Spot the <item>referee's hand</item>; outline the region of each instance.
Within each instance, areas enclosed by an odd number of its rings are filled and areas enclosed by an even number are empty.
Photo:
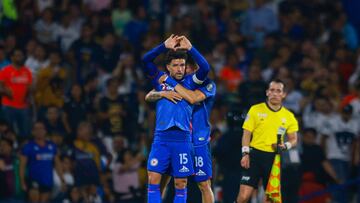
[[[241,162],[241,166],[246,169],[248,169],[250,166],[250,158],[249,154],[242,156]]]

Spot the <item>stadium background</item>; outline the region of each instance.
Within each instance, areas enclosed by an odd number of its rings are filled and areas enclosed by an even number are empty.
[[[214,174],[213,183],[217,202],[232,202],[237,194],[240,174],[241,126],[243,115],[252,104],[263,101],[267,82],[273,78],[279,78],[285,81],[288,87],[288,96],[283,104],[295,113],[301,126],[300,140],[305,133],[317,133],[315,142],[325,155],[320,162],[329,162],[336,169],[336,163],[332,162],[329,147],[324,146],[321,137],[336,135],[336,129],[330,128],[339,116],[350,112],[352,118],[360,124],[360,57],[359,42],[360,22],[360,2],[353,0],[334,1],[318,0],[226,0],[222,1],[214,0],[131,0],[2,0],[0,4],[0,70],[11,62],[10,55],[15,48],[23,48],[25,55],[25,65],[31,70],[33,81],[27,113],[17,119],[33,122],[41,119],[46,125],[49,136],[59,147],[63,164],[70,181],[65,191],[61,191],[57,181],[53,193],[53,201],[62,201],[69,198],[70,190],[77,192],[73,178],[73,168],[77,166],[71,158],[71,144],[76,137],[76,129],[80,121],[86,120],[93,125],[92,140],[101,154],[100,185],[93,194],[99,201],[108,202],[126,197],[123,192],[135,196],[132,201],[116,200],[120,202],[144,202],[146,177],[146,162],[154,126],[154,106],[144,102],[144,97],[151,87],[141,69],[141,55],[163,41],[172,33],[187,36],[206,58],[212,68],[211,77],[216,81],[218,88],[215,106],[210,116],[213,128],[211,145],[214,158]],[[359,149],[357,131],[353,140],[347,144],[352,150],[345,162],[350,165],[348,171],[335,170],[338,176],[348,174],[342,181],[334,180],[326,175],[321,179],[306,179],[303,174],[326,174],[319,163],[309,160],[317,155],[307,151],[301,142],[296,150],[300,156],[299,160],[285,153],[283,162],[285,202],[295,202],[299,190],[301,198],[306,198],[306,193],[328,188],[331,194],[346,190],[349,198],[355,199],[358,193]],[[23,145],[31,136],[31,129],[26,129],[26,134],[20,136],[18,127],[12,125],[5,113],[1,111],[0,138],[13,140],[13,152],[15,160]],[[4,169],[0,167],[0,199],[6,197],[20,199],[25,195],[18,188],[9,194],[3,189],[9,187],[4,180]],[[108,99],[109,92],[115,92],[117,99],[116,105]],[[75,105],[74,98],[78,91],[82,92],[80,103]],[[189,199],[197,187],[191,187]],[[131,166],[125,170],[119,169],[124,165]],[[304,191],[313,186],[314,190]],[[14,160],[14,168],[19,167]],[[14,175],[14,182],[19,180]],[[325,194],[324,199],[331,198]],[[346,183],[339,186],[335,183]]]

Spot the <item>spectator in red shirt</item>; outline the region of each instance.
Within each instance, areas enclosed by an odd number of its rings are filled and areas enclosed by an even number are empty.
[[[29,136],[30,128],[30,117],[28,107],[28,98],[30,95],[30,89],[32,82],[32,76],[30,70],[24,64],[24,52],[20,49],[15,49],[11,55],[12,64],[5,67],[0,71],[0,84],[2,91],[3,95],[2,100],[2,107],[4,115],[8,122],[12,124],[18,135],[22,138]]]

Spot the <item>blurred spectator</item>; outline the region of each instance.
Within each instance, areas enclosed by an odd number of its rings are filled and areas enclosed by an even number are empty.
[[[301,166],[302,172],[302,177],[300,189],[299,193],[301,196],[304,195],[310,194],[313,192],[324,190],[326,185],[331,178],[337,182],[337,177],[335,172],[328,160],[327,160],[323,150],[320,146],[316,144],[316,139],[317,133],[315,129],[311,128],[303,129],[302,140],[303,141],[302,148],[301,160],[302,164]],[[311,203],[320,202],[329,202],[330,198],[329,192],[324,194],[303,202]]]
[[[80,5],[75,1],[73,2],[69,2],[68,11],[69,9],[70,20],[71,24],[70,26],[75,28],[78,32],[81,32],[82,27],[85,22],[86,19],[80,14],[82,14],[81,11],[79,7]]]
[[[10,139],[2,138],[0,141],[0,186],[1,184],[0,191],[0,202],[4,203],[9,202],[20,202],[21,196],[21,191],[20,184],[18,180],[19,173],[19,162],[18,158],[14,152],[13,147],[13,143]]]
[[[296,114],[302,113],[301,112],[302,108],[302,104],[303,96],[301,92],[293,87],[295,86],[293,78],[289,78],[284,80],[286,85],[286,89],[287,95],[283,103],[284,106],[292,111]]]
[[[227,114],[227,123],[229,131],[219,137],[213,153],[216,160],[216,162],[219,166],[219,175],[220,183],[223,189],[223,203],[231,203],[235,200],[240,187],[241,171],[241,167],[240,163],[241,157],[241,139],[242,130],[241,128],[243,120],[242,116],[239,109],[232,109]],[[222,157],[228,157],[227,159],[223,159]],[[237,162],[238,164],[233,164]]]
[[[119,83],[118,92],[123,95],[125,94],[129,94],[133,92],[135,87],[138,83],[139,79],[141,76],[135,64],[135,59],[132,53],[124,53],[120,55],[120,58],[115,70],[112,73],[115,78],[118,79]]]
[[[69,13],[65,13],[62,17],[61,20],[61,24],[57,27],[56,36],[57,40],[59,41],[62,52],[64,52],[68,51],[73,42],[79,38],[80,36],[77,28],[71,24],[71,17]]]
[[[121,36],[124,30],[125,26],[132,18],[132,14],[129,8],[128,7],[128,0],[117,0],[115,4],[116,5],[116,9],[113,9],[112,14],[112,23],[115,30],[115,33],[119,36]]]
[[[331,123],[330,123],[332,119],[336,114],[334,111],[330,102],[326,97],[323,97],[319,96],[314,99],[314,103],[312,104],[308,104],[305,108],[303,112],[303,123],[305,128],[315,128],[316,130],[319,134],[320,135],[315,137],[317,137],[317,144],[322,144],[320,145],[324,146],[323,140],[323,135],[327,135],[329,130],[331,129]]]
[[[83,81],[88,74],[92,72],[95,72],[96,70],[95,66],[97,61],[97,57],[99,56],[99,45],[94,41],[93,36],[93,31],[92,27],[88,24],[87,24],[82,27],[81,36],[81,37],[72,44],[70,50],[70,61],[76,69],[76,78],[78,82],[83,82]]]
[[[267,84],[262,80],[261,71],[260,67],[257,65],[252,65],[249,70],[249,74],[248,79],[241,84],[240,85],[238,89],[238,91],[240,102],[241,107],[245,109],[249,109],[251,105],[265,101],[266,97],[265,92],[267,88]]]
[[[56,42],[56,33],[58,28],[58,24],[54,21],[53,10],[49,8],[46,8],[42,13],[42,15],[40,19],[35,23],[34,28],[36,35],[37,40],[42,43],[49,45]]]
[[[95,145],[91,143],[92,131],[92,127],[90,123],[85,122],[81,122],[77,129],[77,138],[74,142],[73,149],[71,155],[76,164],[74,168],[75,186],[80,188],[80,193],[84,196],[84,201],[93,201],[98,198],[96,187],[100,184],[100,153],[98,149]]]
[[[79,188],[77,187],[70,187],[66,196],[62,203],[83,203],[85,201],[83,196]]]
[[[222,68],[220,72],[220,79],[224,84],[226,88],[227,92],[232,93],[236,91],[239,85],[243,80],[243,74],[237,66],[238,62],[236,55],[234,54],[228,53],[226,58],[227,64],[223,67]]]
[[[55,6],[55,1],[53,0],[35,0],[36,9],[37,13],[41,13],[47,9]]]
[[[325,148],[326,156],[329,160],[337,176],[338,180],[342,182],[346,182],[350,177],[351,170],[352,152],[354,151],[355,141],[359,137],[360,131],[358,127],[358,120],[353,117],[353,109],[351,105],[343,107],[340,115],[335,116],[330,120],[331,124],[327,130],[328,134],[324,135],[325,143]],[[348,195],[346,191],[348,190],[344,189],[334,193],[334,200],[338,202],[348,202]]]
[[[140,154],[134,154],[131,150],[127,149],[123,149],[120,151],[118,151],[118,157],[114,165],[112,177],[114,190],[116,192],[116,196],[115,201],[121,203],[119,202],[124,202],[139,201],[139,192],[140,187],[139,182],[139,177],[138,170],[143,159],[143,156]]]
[[[55,170],[53,173],[54,177],[54,187],[52,193],[52,199],[55,199],[55,201],[59,201],[60,199],[65,198],[67,192],[71,190],[75,183],[74,179],[73,168],[73,164],[71,158],[71,157],[64,155],[61,159],[63,176],[64,182],[62,183],[61,179]]]
[[[30,55],[28,56],[25,62],[25,65],[31,70],[33,78],[36,78],[40,70],[48,66],[49,65],[49,61],[47,58],[47,54],[43,45],[39,44],[37,44],[35,48],[35,50],[29,50],[27,51],[34,52],[34,56]]]
[[[7,59],[4,48],[3,46],[0,46],[0,70],[4,67],[10,64],[10,61]]]
[[[87,120],[89,115],[92,108],[90,105],[89,101],[86,99],[84,91],[82,87],[78,84],[74,84],[71,88],[69,97],[65,102],[63,109],[63,115],[62,117],[66,131],[70,136],[68,140],[67,138],[67,143],[72,143],[72,142],[75,138],[76,130],[79,124],[80,123]]]
[[[104,136],[104,143],[106,146],[108,151],[111,152],[113,151],[111,144],[112,142],[112,137],[118,134],[123,134],[125,126],[124,125],[124,120],[126,115],[126,107],[123,98],[119,95],[117,90],[118,88],[118,80],[114,78],[110,78],[106,83],[107,88],[107,92],[105,96],[101,98],[99,106],[99,119],[101,123],[101,130]]]
[[[115,68],[120,56],[120,47],[116,44],[116,40],[115,36],[111,33],[107,33],[103,36],[101,46],[99,52],[99,61],[100,69],[106,73],[108,74],[112,72]]]
[[[15,1],[11,0],[4,0],[3,2],[2,0],[0,7],[2,8],[2,12],[3,14],[0,19],[1,21],[2,26],[6,29],[7,28],[11,28],[15,22],[18,18],[18,10],[16,6]]]
[[[35,100],[37,105],[40,109],[42,111],[41,107],[47,107],[53,105],[58,107],[62,107],[64,100],[64,81],[67,74],[65,68],[61,65],[62,59],[59,51],[51,51],[49,55],[49,64],[45,67],[39,70],[37,77],[35,95]]]
[[[145,33],[146,33],[148,28],[148,24],[146,21],[146,13],[147,15],[145,8],[141,6],[137,8],[134,18],[125,25],[123,36],[132,44],[134,45],[136,49],[139,49],[141,45],[141,41],[144,37]]]
[[[253,8],[249,9],[246,13],[241,29],[243,34],[249,38],[249,41],[253,47],[261,47],[263,44],[263,39],[266,34],[277,31],[279,24],[277,17],[274,12],[270,9],[266,7],[264,0],[255,0],[255,4]]]
[[[49,106],[47,109],[46,117],[44,121],[48,134],[50,137],[54,136],[58,136],[62,139],[64,139],[64,138],[66,134],[65,128],[61,120],[60,111],[56,106]],[[61,143],[62,141],[62,140],[60,141]]]
[[[24,191],[27,192],[29,202],[47,202],[50,200],[50,196],[52,189],[54,185],[53,176],[53,172],[54,168],[55,168],[60,177],[63,183],[62,168],[59,156],[56,145],[53,142],[46,140],[46,136],[47,132],[44,123],[38,121],[34,125],[32,133],[34,137],[34,139],[23,146],[22,150],[22,154],[20,156],[20,176],[21,186]]]
[[[98,12],[102,10],[107,9],[111,6],[111,2],[113,1],[109,0],[84,0],[83,3],[86,7],[87,5],[91,11]]]
[[[24,52],[20,49],[15,49],[11,56],[12,58],[12,64],[7,66],[0,71],[0,82],[5,89],[5,94],[2,98],[2,106],[4,115],[7,120],[12,126],[16,131],[19,136],[23,138],[28,137],[30,132],[30,119],[28,102],[31,94],[30,90],[32,82],[32,76],[30,71],[28,67],[24,66]]]

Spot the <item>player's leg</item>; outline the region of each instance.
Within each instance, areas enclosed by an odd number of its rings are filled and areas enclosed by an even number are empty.
[[[187,177],[192,175],[194,173],[192,155],[192,143],[182,142],[173,142],[171,147],[172,151],[172,157],[171,161],[172,169],[172,173],[174,177],[175,187],[175,194],[174,203],[186,203],[187,195]]]
[[[211,155],[208,144],[203,145],[199,146],[194,146],[195,172],[195,180],[197,183],[202,195],[202,202],[205,203],[213,203],[214,201],[214,195],[211,186],[212,168],[212,164]]]
[[[187,179],[186,177],[184,178],[174,178],[175,190],[175,194],[174,203],[186,203],[187,197]]]
[[[164,174],[169,166],[170,160],[170,153],[166,143],[158,142],[154,142],[152,146],[149,156],[147,165],[148,171],[148,203],[160,203],[161,201],[160,185],[161,179],[162,174]]]
[[[198,185],[202,195],[202,202],[205,203],[214,203],[214,196],[211,186],[211,180],[209,179],[210,180],[203,181],[198,183]]]

